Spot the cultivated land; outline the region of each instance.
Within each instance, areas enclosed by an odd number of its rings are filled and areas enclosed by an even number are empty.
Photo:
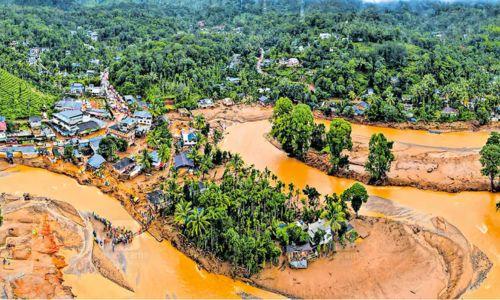
[[[27,82],[11,74],[5,70],[0,68],[0,110],[5,117],[12,120],[20,118],[26,118],[33,115],[39,115],[41,111],[51,107],[55,100],[54,96],[43,93]]]

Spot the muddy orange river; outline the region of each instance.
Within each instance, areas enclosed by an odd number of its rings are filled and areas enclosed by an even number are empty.
[[[423,130],[405,130],[382,127],[356,124],[351,124],[352,128],[352,136],[360,136],[368,138],[373,134],[378,133],[382,133],[390,140],[397,141],[402,143],[426,146],[430,147],[449,148],[455,148],[459,149],[464,148],[481,148],[485,143],[490,133],[489,131],[479,131],[475,132],[469,131],[445,132],[438,134]],[[325,120],[317,120],[317,122],[325,124],[328,129],[329,121]]]
[[[135,293],[126,290],[97,274],[64,275],[65,283],[73,287],[73,293],[82,298],[231,298],[240,298],[239,293],[245,293],[264,298],[274,298],[279,296],[256,288],[242,282],[233,280],[227,277],[209,273],[198,268],[196,263],[177,250],[168,242],[159,243],[154,238],[147,234],[143,234],[135,239],[129,249],[125,252],[126,266],[125,272],[129,283],[135,288]],[[40,169],[18,166],[0,173],[0,191],[13,194],[21,195],[26,192],[68,202],[81,211],[92,211],[112,221],[113,225],[124,226],[136,230],[140,227],[121,206],[118,201],[104,194],[98,188],[80,185],[71,178]]]
[[[445,218],[460,229],[472,243],[480,248],[487,255],[494,265],[487,278],[478,289],[467,292],[465,296],[473,298],[483,297],[496,298],[500,297],[500,230],[500,212],[495,212],[495,203],[500,199],[500,195],[486,192],[465,192],[453,194],[449,193],[420,190],[415,188],[401,187],[376,187],[368,186],[368,194],[386,198],[421,212]],[[282,180],[287,183],[293,182],[297,187],[303,187],[307,184],[315,187],[322,193],[339,193],[354,183],[354,180],[343,179],[330,176],[299,161],[289,157],[266,140],[264,134],[270,131],[270,124],[267,120],[257,122],[237,124],[228,128],[228,133],[222,143],[222,148],[240,154],[246,163],[253,164],[260,169],[268,168]],[[487,138],[488,133],[465,132],[452,134],[453,138],[441,138],[447,134],[433,135],[437,139],[429,140],[428,133],[422,132],[423,136],[418,136],[418,131],[411,131],[406,135],[406,131],[366,126],[353,126],[353,135],[362,132],[368,136],[375,132],[382,132],[392,139],[409,143],[442,147],[480,147]],[[362,210],[362,213],[371,213]],[[455,137],[458,141],[454,142]]]

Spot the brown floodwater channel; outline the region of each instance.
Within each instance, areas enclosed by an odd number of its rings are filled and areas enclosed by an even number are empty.
[[[388,199],[422,213],[443,217],[460,229],[470,242],[478,247],[487,255],[494,265],[485,281],[477,289],[466,292],[465,297],[476,298],[481,297],[496,298],[500,297],[500,233],[500,212],[495,211],[495,202],[500,200],[500,195],[488,192],[471,192],[451,193],[430,191],[407,187],[384,187],[366,186],[370,195],[377,196]],[[253,164],[260,169],[268,168],[286,183],[293,183],[297,187],[303,187],[307,184],[315,187],[322,193],[339,193],[354,183],[354,181],[330,176],[295,159],[289,157],[283,152],[274,146],[264,137],[270,130],[271,126],[268,121],[257,121],[259,122],[241,123],[230,126],[222,143],[222,149],[240,154],[247,164]],[[372,133],[383,132],[389,139],[410,144],[425,145],[435,147],[469,148],[482,147],[489,133],[477,132],[468,132],[441,134],[432,134],[425,131],[411,130],[400,130],[369,126],[353,125],[353,134],[365,135],[369,137]],[[362,209],[361,213],[368,214],[374,213]]]
[[[404,129],[405,130],[399,129],[375,126],[358,124],[351,124],[353,137],[357,136],[369,138],[372,135],[376,133],[382,133],[390,140],[407,144],[441,148],[461,149],[466,148],[482,148],[491,132],[486,130],[478,131],[457,131],[443,132],[422,130]],[[330,121],[318,119],[316,122],[325,124],[325,125],[328,130]]]
[[[240,298],[244,294],[264,298],[274,298],[280,296],[256,288],[240,281],[236,281],[228,277],[209,273],[199,268],[195,262],[176,249],[168,242],[159,243],[146,232],[135,238],[124,254],[126,268],[124,272],[128,281],[134,288],[135,292],[128,291],[96,273],[75,275],[64,274],[65,284],[71,286],[75,295],[80,298]],[[124,226],[129,229],[136,231],[141,227],[115,199],[102,193],[97,187],[79,185],[73,178],[40,169],[21,166],[17,166],[0,172],[0,192],[21,195],[26,192],[37,195],[68,202],[80,211],[94,212],[112,222],[114,226]]]

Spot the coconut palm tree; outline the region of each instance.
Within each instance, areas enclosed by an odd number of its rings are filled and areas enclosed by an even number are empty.
[[[142,167],[145,172],[149,172],[152,168],[152,166],[153,160],[151,156],[148,152],[147,149],[143,149],[141,152],[139,160]]]
[[[162,162],[164,164],[168,162],[170,158],[171,152],[171,151],[170,147],[166,144],[161,144],[158,149],[158,157],[161,163]]]
[[[176,204],[175,209],[174,216],[174,220],[177,224],[181,225],[185,225],[190,212],[192,209],[191,202],[183,200],[180,201],[180,202]]]
[[[186,226],[187,231],[190,236],[195,237],[200,237],[205,233],[207,229],[210,225],[209,219],[205,212],[202,208],[198,208],[191,210],[191,211],[188,216]]]

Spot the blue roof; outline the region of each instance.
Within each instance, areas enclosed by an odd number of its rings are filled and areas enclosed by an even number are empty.
[[[150,153],[150,157],[152,158],[153,163],[158,163],[160,161],[159,158],[158,152],[156,150]]]
[[[133,116],[137,118],[151,118],[152,116],[150,112],[148,111],[142,110],[144,111],[135,111]]]
[[[101,141],[105,136],[103,135],[99,135],[101,136],[97,136],[89,139],[89,142],[92,148],[98,149]]]
[[[194,168],[194,162],[190,159],[187,157],[186,152],[182,152],[174,157],[174,165],[175,169],[181,168],[183,167]]]
[[[20,152],[24,154],[36,154],[38,153],[35,147],[33,146],[14,146],[10,147],[7,147],[0,150],[2,152]]]
[[[96,169],[100,168],[106,161],[102,156],[98,154],[94,154],[91,158],[90,157],[87,163],[92,167]]]
[[[71,118],[84,114],[79,110],[67,110],[57,113],[56,115],[62,116],[66,118]]]
[[[127,116],[126,118],[122,119],[120,123],[124,124],[128,126],[129,126],[136,123],[135,119],[132,118]]]
[[[198,135],[194,132],[189,132],[187,135],[187,141],[189,142],[193,141],[197,141],[198,139]]]
[[[82,108],[83,104],[81,101],[69,100],[61,100],[56,103],[56,106],[61,106],[59,107],[75,110],[79,110]]]
[[[136,99],[131,95],[125,95],[124,98],[124,100],[128,102],[130,104],[136,102]]]
[[[362,101],[358,104],[361,106],[366,109],[367,108],[369,108],[369,104],[367,102],[363,101]]]

